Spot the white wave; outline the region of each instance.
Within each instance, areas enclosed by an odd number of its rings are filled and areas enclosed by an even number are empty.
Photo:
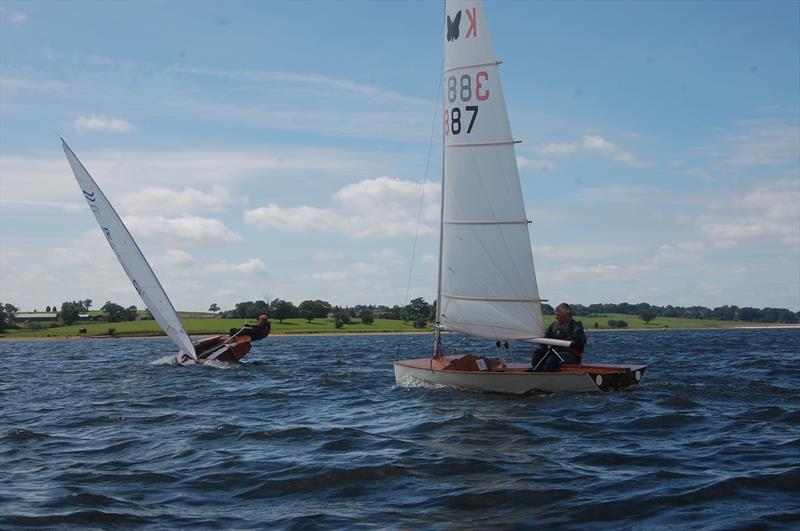
[[[178,365],[176,358],[174,354],[170,354],[150,362],[151,365]]]

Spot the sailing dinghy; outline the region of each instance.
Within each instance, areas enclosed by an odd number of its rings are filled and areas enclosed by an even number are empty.
[[[540,299],[535,274],[527,219],[517,167],[514,144],[499,76],[481,0],[446,0],[443,80],[444,102],[444,127],[439,269],[435,341],[432,357],[395,361],[394,368],[397,385],[404,386],[420,381],[481,391],[518,394],[565,391],[586,392],[624,388],[637,385],[646,370],[645,365],[563,364],[556,372],[527,372],[529,364],[511,363],[470,354],[445,354],[440,346],[443,331],[501,341],[523,341],[568,348],[569,342],[545,338]]]
[[[128,277],[155,319],[167,335],[179,349],[175,360],[182,365],[202,364],[212,360],[224,362],[237,362],[248,353],[251,347],[251,342],[248,336],[239,335],[233,338],[226,336],[213,336],[193,343],[184,329],[170,300],[138,246],[118,215],[95,181],[62,138],[63,149],[80,188],[102,231]]]

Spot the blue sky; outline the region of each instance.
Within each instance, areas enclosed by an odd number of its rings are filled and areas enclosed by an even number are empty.
[[[61,152],[58,135],[63,136],[117,208],[179,310],[205,310],[213,301],[226,308],[241,300],[323,298],[335,304],[403,304],[413,297],[435,298],[441,146],[438,101],[442,46],[442,4],[438,2],[3,2],[0,17],[0,299],[28,311],[81,298],[143,306],[100,233]],[[800,2],[486,2],[485,8],[500,68],[517,150],[541,295],[549,300],[579,303],[645,301],[656,304],[800,307]],[[409,269],[423,185],[426,181],[420,230],[408,294]]]

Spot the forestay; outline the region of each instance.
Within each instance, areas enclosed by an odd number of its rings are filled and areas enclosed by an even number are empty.
[[[194,346],[182,326],[173,306],[138,246],[101,190],[62,138],[63,149],[77,181],[90,208],[94,214],[107,240],[130,280],[155,319],[170,338],[181,350],[196,359]]]
[[[445,2],[444,119],[444,158],[439,310],[439,328],[494,339],[529,339],[543,336],[543,326],[528,229],[528,222],[522,196],[513,140],[495,58],[481,2],[477,0],[449,0]]]

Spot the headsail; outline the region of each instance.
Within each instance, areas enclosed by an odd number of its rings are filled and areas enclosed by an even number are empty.
[[[155,319],[170,338],[181,350],[196,359],[195,349],[180,321],[172,304],[138,246],[106,197],[87,171],[62,138],[62,147],[76,179],[90,208],[94,214],[107,240],[130,280]]]
[[[543,336],[544,329],[528,230],[528,222],[522,196],[513,140],[493,49],[480,0],[447,0],[445,4],[444,117],[444,155],[440,289],[437,318],[440,328],[493,339],[529,339]]]

